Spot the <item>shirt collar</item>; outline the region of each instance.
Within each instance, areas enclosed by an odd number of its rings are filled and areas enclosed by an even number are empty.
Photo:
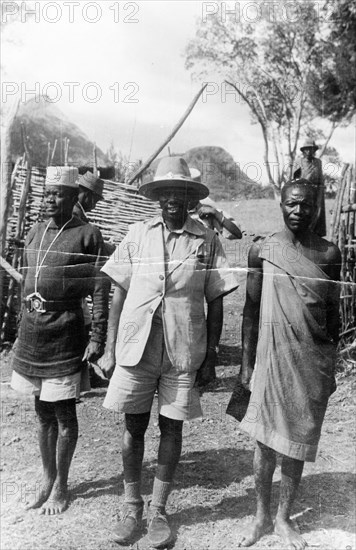
[[[172,231],[172,232],[180,234],[180,233],[187,232],[200,237],[206,235],[206,229],[201,223],[196,221],[192,219],[190,215],[188,215],[186,221],[181,229]],[[164,225],[163,216],[159,215],[148,221],[149,227],[154,227],[160,224]]]

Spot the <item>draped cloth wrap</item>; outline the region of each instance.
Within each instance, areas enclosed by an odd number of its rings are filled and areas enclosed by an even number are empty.
[[[318,266],[301,254],[301,251],[279,234],[268,237],[261,246],[260,255],[263,261],[263,282],[261,302],[259,334],[255,367],[252,380],[252,393],[248,409],[240,427],[260,442],[282,454],[303,461],[315,461],[321,429],[329,396],[335,390],[334,369],[336,358],[336,347],[327,332],[326,326],[327,310],[327,296],[331,285],[336,284]]]

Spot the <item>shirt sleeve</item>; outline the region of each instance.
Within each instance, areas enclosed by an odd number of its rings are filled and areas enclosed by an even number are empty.
[[[132,231],[130,229],[126,236],[116,248],[114,252],[110,257],[101,270],[108,275],[117,285],[121,286],[124,290],[128,291],[132,275],[132,259],[137,247]]]
[[[220,211],[223,215],[225,219],[229,220],[236,225],[236,226],[241,232],[241,228],[240,226],[236,221],[232,215],[227,212],[223,210],[220,210]],[[232,233],[229,232],[222,224],[220,235],[221,233],[223,237],[228,239],[232,237],[235,238]]]
[[[216,234],[211,241],[210,260],[205,283],[205,295],[208,303],[219,297],[227,294],[239,287],[236,271],[232,268],[229,265],[220,241]]]

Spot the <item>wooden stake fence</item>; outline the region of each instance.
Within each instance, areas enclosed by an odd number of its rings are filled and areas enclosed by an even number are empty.
[[[20,286],[22,267],[22,250],[25,237],[30,228],[38,221],[42,221],[44,214],[43,201],[46,168],[31,167],[30,162],[25,160],[26,155],[17,161],[12,176],[12,195],[13,199],[11,208],[12,214],[8,217],[7,230],[6,252],[0,261],[1,272],[5,275],[6,283],[4,287],[4,314],[0,334],[0,342],[13,341],[16,336],[16,319],[21,303]],[[157,204],[139,195],[137,189],[133,186],[105,180],[104,201],[100,201],[94,210],[88,214],[90,221],[96,224],[101,230],[105,240],[118,244],[126,234],[130,224],[152,217],[160,211]]]
[[[341,301],[340,310],[342,323],[340,336],[342,345],[349,349],[354,349],[353,345],[356,340],[356,235],[355,231],[356,227],[356,198],[355,167],[347,164],[343,168],[340,183],[335,201],[330,230],[329,238],[340,248],[342,260],[341,271]]]

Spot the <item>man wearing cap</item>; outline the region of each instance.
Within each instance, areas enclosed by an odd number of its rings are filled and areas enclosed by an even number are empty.
[[[78,180],[79,187],[78,200],[74,206],[72,213],[85,223],[89,223],[89,220],[86,214],[94,209],[99,201],[104,200],[103,193],[104,181],[91,173],[89,170],[85,174],[80,176]],[[90,384],[93,389],[107,384],[107,382],[98,376],[93,366],[89,363],[89,370]],[[92,318],[86,299],[83,299],[83,309],[86,332],[89,340]],[[109,255],[114,251],[115,247],[109,243],[104,243],[103,255]]]
[[[85,213],[92,211],[100,200],[103,200],[103,188],[104,184],[103,180],[95,176],[88,170],[85,174],[80,176],[78,181],[79,187],[78,196],[78,200],[74,206],[73,210],[73,214],[80,218],[80,219],[88,224],[89,220]]]
[[[81,389],[83,360],[98,359],[102,353],[106,335],[108,304],[109,281],[100,271],[100,259],[103,247],[101,232],[92,225],[84,223],[72,214],[73,207],[78,197],[78,172],[75,167],[48,167],[45,188],[45,207],[49,220],[36,224],[29,232],[25,241],[23,287],[24,304],[13,361],[12,387],[19,392],[35,396],[35,408],[39,423],[39,444],[43,467],[43,477],[35,496],[27,504],[27,508],[41,508],[41,513],[50,515],[63,512],[68,504],[67,478],[78,435],[78,426],[75,401]],[[81,300],[90,293],[93,297],[93,318],[91,339],[87,345]]]
[[[324,182],[322,168],[322,163],[320,159],[315,157],[315,153],[320,147],[312,140],[308,138],[301,147],[302,157],[298,159],[293,169],[293,177],[296,179],[304,179],[308,181],[312,184],[318,186],[317,203],[317,207],[315,217],[312,226],[313,232],[322,237],[326,235],[325,203],[324,192]]]
[[[149,422],[152,402],[157,389],[160,436],[157,467],[148,522],[148,536],[151,546],[157,548],[171,541],[171,530],[168,523],[165,508],[175,470],[181,454],[183,420],[199,418],[202,414],[197,386],[202,386],[214,379],[217,348],[221,332],[223,311],[222,297],[238,287],[235,274],[230,270],[217,234],[188,216],[188,201],[202,199],[209,194],[206,186],[192,179],[186,162],[180,157],[166,157],[159,163],[154,180],[143,184],[140,189],[141,194],[160,203],[162,214],[150,220],[131,225],[128,234],[103,268],[116,285],[109,317],[108,336],[105,352],[99,363],[105,375],[111,379],[103,406],[125,414],[125,426],[122,444],[125,496],[124,512],[114,532],[114,541],[127,543],[133,540],[141,524],[143,507],[140,485],[145,433]],[[203,310],[207,301],[207,319]]]

